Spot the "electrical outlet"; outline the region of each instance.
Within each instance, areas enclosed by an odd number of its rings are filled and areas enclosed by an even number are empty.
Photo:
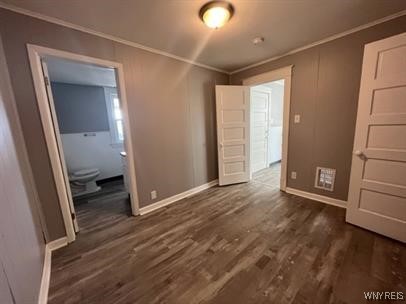
[[[296,179],[297,177],[297,172],[296,171],[292,171],[291,174],[291,179]]]
[[[155,190],[151,191],[151,195],[150,193],[151,197],[151,200],[153,200],[157,198],[157,192],[158,191]]]
[[[294,117],[294,123],[300,123],[300,115],[299,114],[295,114]]]

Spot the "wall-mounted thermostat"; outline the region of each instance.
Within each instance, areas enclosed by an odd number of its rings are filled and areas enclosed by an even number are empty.
[[[334,183],[335,179],[336,171],[335,169],[320,167],[316,167],[316,172],[315,187],[321,189],[329,191],[333,191],[334,189]]]

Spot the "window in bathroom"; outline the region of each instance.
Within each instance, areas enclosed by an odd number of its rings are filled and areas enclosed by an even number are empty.
[[[106,99],[107,111],[109,118],[110,131],[113,145],[121,145],[124,140],[124,132],[123,119],[122,112],[120,107],[120,103],[117,92],[115,88],[106,88],[105,91]]]

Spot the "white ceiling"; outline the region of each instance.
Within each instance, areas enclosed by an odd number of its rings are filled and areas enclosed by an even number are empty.
[[[59,59],[51,57],[47,57],[45,61],[46,61],[50,78],[52,82],[57,82],[73,84],[88,85],[108,87],[116,87],[116,82],[114,69],[110,68],[105,68],[88,64],[79,63],[72,61]]]
[[[227,25],[217,30],[208,29],[199,19],[198,12],[201,6],[208,1],[202,0],[122,0],[118,1],[108,0],[84,0],[80,1],[64,0],[2,0],[3,2],[45,15],[134,42],[210,66],[230,71],[273,57],[353,28],[393,14],[406,9],[406,0],[251,0],[229,0],[235,6],[235,15]],[[263,44],[255,46],[251,41],[256,36],[262,36],[266,39]]]

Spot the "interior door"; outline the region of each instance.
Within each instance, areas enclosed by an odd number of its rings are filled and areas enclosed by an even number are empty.
[[[79,227],[77,221],[75,210],[73,202],[69,180],[62,143],[60,136],[59,126],[55,109],[54,102],[48,70],[46,62],[43,60],[41,60],[41,63],[45,81],[47,95],[55,132],[55,136],[57,143],[60,159],[60,166],[59,170],[62,170],[65,187],[66,191],[65,192],[68,199],[75,231],[75,232],[79,232]]]
[[[268,166],[269,119],[270,92],[252,87],[251,92],[250,108],[251,112],[251,171],[255,172],[265,168]]]
[[[402,34],[366,45],[364,55],[356,128],[347,213],[346,220],[354,224],[401,241],[406,243],[406,34]]]
[[[219,185],[225,185],[249,181],[250,177],[250,134],[249,130],[250,116],[250,100],[249,87],[243,86],[225,86],[221,85],[216,87],[216,103],[217,125],[218,149]]]

